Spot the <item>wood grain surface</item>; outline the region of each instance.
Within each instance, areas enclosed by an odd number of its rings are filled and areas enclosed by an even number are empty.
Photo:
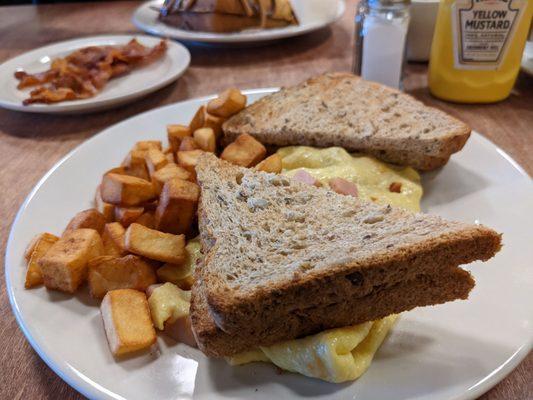
[[[254,88],[294,84],[309,76],[328,71],[348,71],[351,66],[353,26],[352,20],[355,0],[350,0],[346,15],[330,28],[311,34],[257,48],[231,48],[191,47],[192,61],[190,69],[175,83],[135,103],[110,111],[81,116],[53,116],[25,114],[0,109],[0,245],[3,258],[9,230],[16,212],[30,190],[49,168],[74,147],[106,127],[141,112],[181,100],[218,92],[227,87]],[[135,33],[136,29],[130,21],[133,11],[140,2],[122,2],[75,3],[49,5],[0,7],[0,62],[29,50],[54,42],[83,36],[108,33]],[[533,78],[520,75],[515,89],[508,99],[498,104],[488,105],[459,105],[438,101],[429,95],[426,82],[427,65],[423,64],[410,64],[407,69],[406,90],[427,103],[439,107],[470,124],[472,128],[482,133],[508,153],[531,174],[533,169]],[[17,325],[8,302],[2,268],[0,304],[0,399],[80,399],[81,395],[67,385],[46,366],[28,344]],[[483,400],[533,399],[533,355],[531,354],[507,378],[482,397]]]

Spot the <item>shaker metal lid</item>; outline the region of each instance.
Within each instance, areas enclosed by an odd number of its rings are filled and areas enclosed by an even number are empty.
[[[406,5],[410,5],[411,1],[412,0],[368,0],[368,2],[369,6],[373,7],[386,6],[395,6]]]

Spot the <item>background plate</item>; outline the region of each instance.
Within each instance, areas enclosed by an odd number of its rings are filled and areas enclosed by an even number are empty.
[[[152,34],[184,41],[210,43],[241,44],[245,43],[249,45],[254,43],[258,44],[265,41],[270,41],[300,35],[323,28],[332,23],[342,16],[345,10],[345,0],[290,0],[294,11],[299,21],[299,25],[276,29],[250,30],[233,33],[216,33],[187,31],[172,27],[162,23],[158,19],[158,12],[154,10],[161,7],[163,0],[153,0],[142,5],[136,10],[133,16],[133,23],[140,29]]]
[[[463,150],[452,158],[442,170],[424,175],[425,196],[422,204],[425,211],[468,222],[479,221],[504,233],[502,251],[488,263],[474,263],[469,266],[478,282],[469,300],[418,309],[404,314],[390,336],[381,348],[367,373],[353,383],[335,385],[289,373],[279,375],[272,366],[260,363],[241,367],[231,367],[221,360],[209,360],[199,351],[159,336],[157,347],[149,354],[116,362],[109,351],[96,303],[84,291],[75,297],[39,288],[25,291],[23,251],[34,234],[44,231],[59,234],[75,213],[89,207],[102,173],[120,163],[131,146],[140,139],[165,139],[165,125],[172,123],[187,123],[207,97],[175,104],[147,112],[113,126],[79,146],[46,174],[24,202],[13,224],[7,247],[6,260],[7,289],[16,318],[31,344],[49,366],[73,387],[90,398],[109,399],[219,399],[240,398],[269,399],[275,398],[342,399],[403,399],[434,400],[475,398],[495,384],[513,369],[530,350],[532,337],[533,271],[530,266],[533,255],[531,239],[533,192],[530,179],[518,165],[489,141],[474,133]],[[247,91],[251,102],[274,89]]]
[[[77,113],[98,111],[127,103],[153,92],[171,83],[184,73],[190,62],[190,53],[184,46],[176,42],[168,41],[168,48],[165,56],[158,60],[121,77],[110,80],[100,93],[92,98],[51,104],[33,104],[29,106],[22,105],[22,101],[28,97],[30,89],[22,91],[17,89],[18,82],[13,75],[16,70],[21,68],[30,73],[40,72],[49,69],[52,59],[65,56],[74,51],[84,47],[91,46],[114,45],[125,44],[136,37],[141,44],[152,47],[159,43],[160,39],[145,35],[103,35],[60,42],[30,51],[9,60],[0,65],[0,107],[26,112],[41,113]]]

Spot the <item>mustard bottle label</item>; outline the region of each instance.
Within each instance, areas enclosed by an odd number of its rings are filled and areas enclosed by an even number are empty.
[[[471,69],[496,70],[504,59],[507,51],[523,13],[527,5],[527,0],[456,0],[452,6],[452,23],[454,46],[455,69]]]

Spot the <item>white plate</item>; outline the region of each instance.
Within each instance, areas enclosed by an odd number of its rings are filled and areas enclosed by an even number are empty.
[[[527,41],[525,45],[525,46],[521,63],[521,66],[522,70],[531,76],[533,76],[533,41]]]
[[[118,106],[142,97],[167,85],[179,78],[187,68],[190,62],[190,52],[182,45],[169,40],[166,55],[157,61],[135,70],[125,76],[110,80],[100,93],[92,98],[51,104],[33,104],[25,107],[21,102],[28,97],[31,89],[21,91],[17,89],[18,82],[14,76],[15,70],[22,69],[30,73],[40,72],[49,69],[52,59],[65,56],[74,51],[87,46],[117,45],[124,44],[136,37],[141,44],[152,47],[159,43],[160,39],[144,35],[108,35],[82,38],[57,43],[39,48],[25,53],[7,61],[0,65],[0,107],[19,111],[37,113],[80,113],[97,111]]]
[[[323,28],[332,23],[342,16],[345,10],[345,0],[290,0],[294,11],[299,21],[299,25],[275,29],[255,30],[249,30],[233,33],[217,33],[186,31],[165,24],[159,21],[157,9],[163,4],[163,0],[153,0],[138,7],[133,16],[133,23],[140,29],[152,34],[184,41],[210,43],[218,43],[233,44],[244,43],[249,44],[265,42],[300,35]]]
[[[113,126],[87,141],[69,154],[47,173],[24,202],[13,225],[7,246],[6,269],[7,290],[18,322],[31,344],[50,367],[73,387],[90,398],[107,399],[234,399],[312,398],[317,399],[406,399],[431,400],[475,398],[494,385],[513,369],[530,350],[532,342],[533,277],[531,236],[533,193],[531,182],[523,170],[498,148],[478,134],[473,134],[463,151],[453,157],[443,170],[424,176],[425,195],[423,209],[450,218],[472,222],[478,220],[504,233],[502,251],[489,262],[469,265],[478,282],[469,301],[461,301],[405,313],[364,376],[353,383],[335,385],[289,373],[279,375],[274,368],[264,363],[234,368],[219,360],[209,360],[197,350],[159,337],[157,350],[151,354],[116,362],[109,352],[98,309],[85,292],[75,297],[43,289],[25,290],[23,251],[33,235],[43,231],[59,234],[76,211],[91,207],[91,199],[104,171],[119,164],[127,150],[139,139],[164,139],[166,124],[188,122],[197,108],[205,102],[205,98],[178,103],[147,112]],[[269,90],[248,91],[250,101],[254,101]]]

